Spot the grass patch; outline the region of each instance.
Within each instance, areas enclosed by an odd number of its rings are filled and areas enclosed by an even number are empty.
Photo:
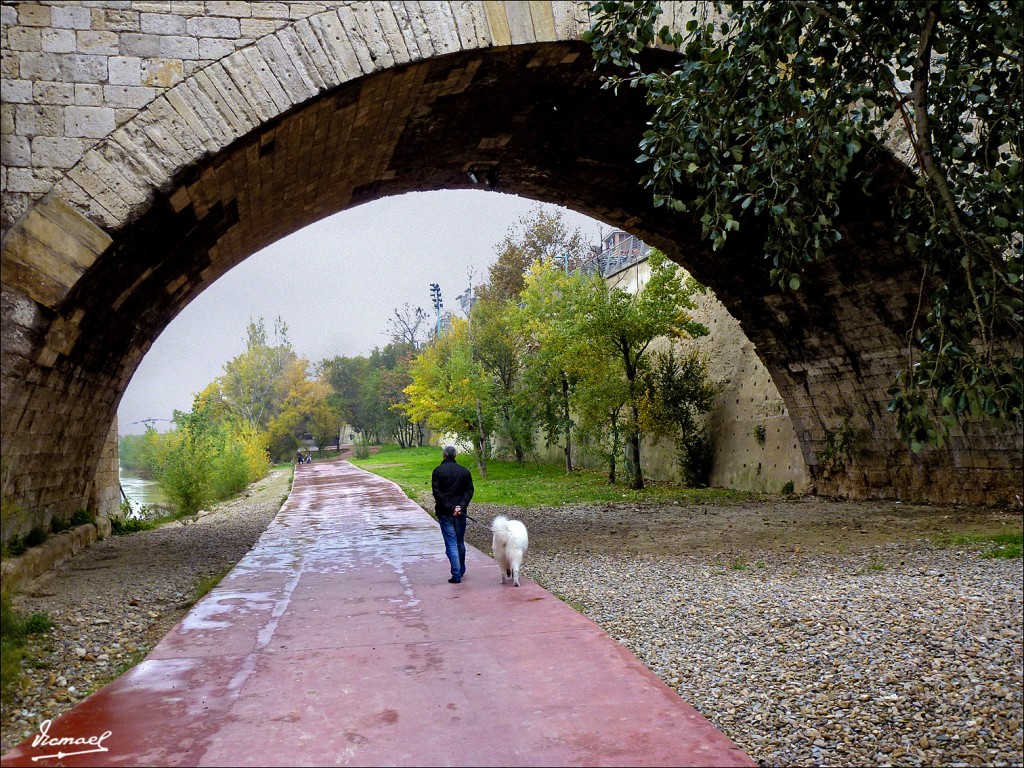
[[[1024,533],[1016,532],[1014,533],[976,534],[943,537],[939,542],[944,546],[952,546],[967,547],[980,550],[980,557],[998,559],[1020,559],[1024,550]]]
[[[119,663],[111,675],[100,684],[96,689],[110,682],[136,666],[144,660],[150,651],[146,648],[136,648],[136,650],[131,652],[128,656]]]
[[[127,657],[122,659],[109,673],[96,676],[83,691],[84,697],[96,692],[142,662],[148,654],[149,649],[141,647],[130,653]]]
[[[111,530],[113,535],[126,535],[146,530],[150,530],[156,527],[155,522],[137,518],[111,518]]]
[[[459,454],[455,460],[471,470],[474,476],[474,503],[488,503],[526,507],[546,507],[580,503],[618,502],[707,503],[734,500],[750,500],[760,498],[759,494],[723,489],[693,489],[673,484],[649,482],[643,491],[634,491],[623,485],[610,485],[604,473],[588,470],[574,470],[570,475],[559,465],[490,460],[487,464],[488,480],[481,479],[473,455]],[[397,483],[408,496],[425,506],[432,506],[431,472],[441,461],[441,450],[435,447],[401,449],[396,446],[384,446],[373,456],[363,459],[351,459],[353,464]]]
[[[12,608],[10,594],[0,594],[0,700],[7,701],[23,676],[23,661],[29,660],[26,645],[28,637],[46,633],[52,629],[53,623],[45,613],[35,613],[25,616]]]
[[[229,566],[218,573],[209,575],[201,578],[199,580],[194,588],[193,604],[197,602],[212,590],[230,571],[233,566]]]

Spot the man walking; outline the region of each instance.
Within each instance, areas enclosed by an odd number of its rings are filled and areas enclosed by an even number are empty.
[[[441,464],[434,469],[432,475],[432,490],[435,501],[435,512],[443,535],[446,551],[451,567],[451,577],[449,583],[460,583],[465,571],[465,546],[464,541],[468,508],[474,492],[474,487],[470,471],[456,462],[456,450],[453,445],[443,447]]]

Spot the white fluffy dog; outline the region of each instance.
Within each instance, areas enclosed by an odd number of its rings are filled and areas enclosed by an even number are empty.
[[[500,514],[492,521],[492,553],[501,571],[501,583],[505,585],[507,577],[511,579],[516,587],[520,587],[519,580],[520,570],[524,556],[528,548],[528,537],[527,530],[524,524],[517,520],[511,520]]]

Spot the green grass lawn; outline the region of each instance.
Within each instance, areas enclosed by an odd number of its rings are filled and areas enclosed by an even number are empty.
[[[621,483],[614,485],[608,483],[606,474],[587,470],[576,470],[567,475],[563,466],[490,460],[487,464],[488,480],[482,480],[473,455],[461,454],[455,460],[472,471],[475,489],[473,503],[489,503],[527,507],[552,506],[575,503],[626,502],[704,503],[714,501],[756,499],[757,494],[721,489],[691,489],[664,483],[651,483],[642,491],[633,491]],[[366,459],[351,459],[353,464],[397,483],[407,495],[422,504],[432,504],[430,482],[432,470],[441,462],[441,449],[437,447],[401,449],[396,446],[384,446],[378,453]]]

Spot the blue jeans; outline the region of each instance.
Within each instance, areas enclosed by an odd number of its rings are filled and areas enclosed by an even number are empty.
[[[466,553],[464,540],[467,516],[463,513],[457,517],[450,515],[438,515],[437,517],[444,540],[446,553],[451,566],[451,573],[453,578],[461,579],[465,572],[465,563]]]

